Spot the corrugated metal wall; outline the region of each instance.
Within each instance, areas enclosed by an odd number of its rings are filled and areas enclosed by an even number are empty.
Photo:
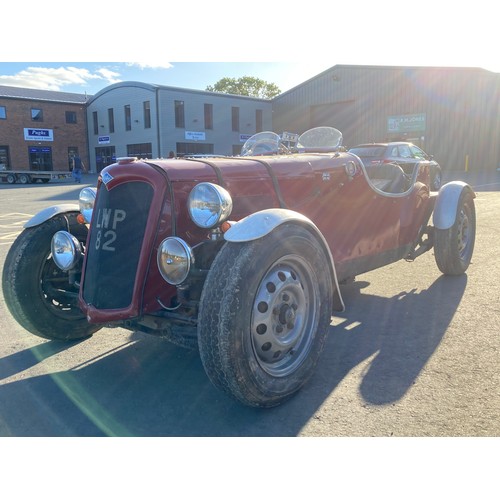
[[[463,170],[467,167],[472,170],[500,168],[500,75],[475,68],[388,67],[337,65],[276,98],[273,102],[273,128],[276,132],[287,131],[300,133],[314,126],[327,125],[338,128],[344,134],[344,146],[351,147],[360,143],[401,139],[416,142],[435,158],[446,169]],[[396,135],[388,132],[388,116],[425,115],[425,130]]]

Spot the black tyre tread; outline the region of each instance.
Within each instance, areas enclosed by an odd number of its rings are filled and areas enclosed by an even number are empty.
[[[473,252],[476,226],[475,208],[473,198],[470,192],[464,191],[461,195],[457,210],[457,216],[463,206],[468,206],[470,211],[470,221],[472,225],[472,240],[469,254],[469,258],[464,261],[460,258],[456,242],[457,238],[457,229],[455,223],[451,228],[443,230],[436,229],[435,234],[434,254],[436,263],[439,269],[443,274],[448,275],[457,276],[465,273],[469,266]]]
[[[307,378],[302,379],[303,373],[294,374],[290,377],[292,390],[288,393],[274,391],[272,387],[266,395],[262,390],[258,391],[251,385],[237,376],[243,372],[239,369],[246,361],[238,358],[232,350],[235,336],[235,319],[241,314],[242,288],[246,284],[245,275],[248,271],[247,267],[250,262],[259,262],[272,243],[276,246],[276,241],[270,240],[269,237],[247,243],[226,243],[217,256],[213,263],[205,284],[201,299],[198,328],[199,328],[198,340],[201,359],[207,375],[214,385],[245,405],[257,407],[271,407],[282,403],[294,395],[307,381],[313,371],[325,342],[332,308],[332,293],[330,280],[329,292],[325,302],[328,310],[327,317],[322,326],[325,330],[318,335],[317,352],[308,363],[309,371]],[[325,275],[323,268],[320,275]],[[309,232],[309,239],[313,238]]]
[[[253,245],[235,244],[226,243],[217,256],[213,263],[202,293],[199,314],[199,325],[208,331],[215,332],[228,329],[228,320],[231,314],[232,291],[240,276],[240,271],[237,267],[237,262],[241,262],[245,256],[253,252]],[[227,352],[227,346],[220,335],[213,334],[211,335],[198,335],[199,348],[202,361],[208,376],[215,386],[229,393],[231,385],[222,368],[224,364],[222,352]]]
[[[53,315],[39,300],[37,305],[37,294],[32,292],[36,284],[26,282],[30,279],[35,281],[41,258],[45,258],[47,248],[50,248],[50,243],[52,236],[56,231],[64,229],[68,231],[70,224],[72,233],[80,239],[84,238],[84,230],[78,226],[74,219],[77,214],[65,214],[65,216],[57,216],[38,226],[26,229],[20,234],[10,248],[5,261],[2,276],[2,287],[6,304],[14,319],[24,328],[34,335],[51,340],[75,340],[90,336],[101,327],[88,323],[84,314],[78,319],[66,320],[58,316]]]

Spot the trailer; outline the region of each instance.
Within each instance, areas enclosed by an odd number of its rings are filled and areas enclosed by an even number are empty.
[[[0,181],[12,184],[16,183],[25,184],[35,183],[39,180],[44,183],[47,183],[52,180],[60,180],[69,179],[73,176],[71,172],[57,171],[45,171],[23,170],[0,170]]]

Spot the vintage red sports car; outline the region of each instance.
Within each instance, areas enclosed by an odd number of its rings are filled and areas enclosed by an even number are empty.
[[[47,339],[70,340],[88,337],[104,326],[113,325],[161,336],[183,346],[198,348],[208,377],[215,385],[248,406],[269,407],[281,403],[297,392],[313,374],[329,331],[332,313],[344,308],[341,283],[363,273],[402,259],[412,260],[433,247],[438,268],[449,276],[464,273],[470,264],[475,238],[474,191],[464,182],[449,182],[437,192],[430,190],[428,164],[417,165],[410,177],[394,164],[367,171],[358,157],[341,149],[342,134],[334,128],[319,127],[303,133],[296,142],[268,131],[251,137],[238,157],[142,160],[121,158],[101,172],[96,188],[83,188],[78,205],[57,205],[41,211],[28,222],[7,255],[3,275],[3,293],[11,314],[27,331]]]

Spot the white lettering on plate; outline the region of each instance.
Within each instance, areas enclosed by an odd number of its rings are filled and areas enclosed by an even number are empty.
[[[100,249],[113,252],[117,249],[113,245],[117,237],[116,231],[117,225],[125,220],[126,216],[126,211],[122,209],[116,209],[104,208],[98,210],[95,227],[98,229],[95,242],[95,249],[98,250]]]

